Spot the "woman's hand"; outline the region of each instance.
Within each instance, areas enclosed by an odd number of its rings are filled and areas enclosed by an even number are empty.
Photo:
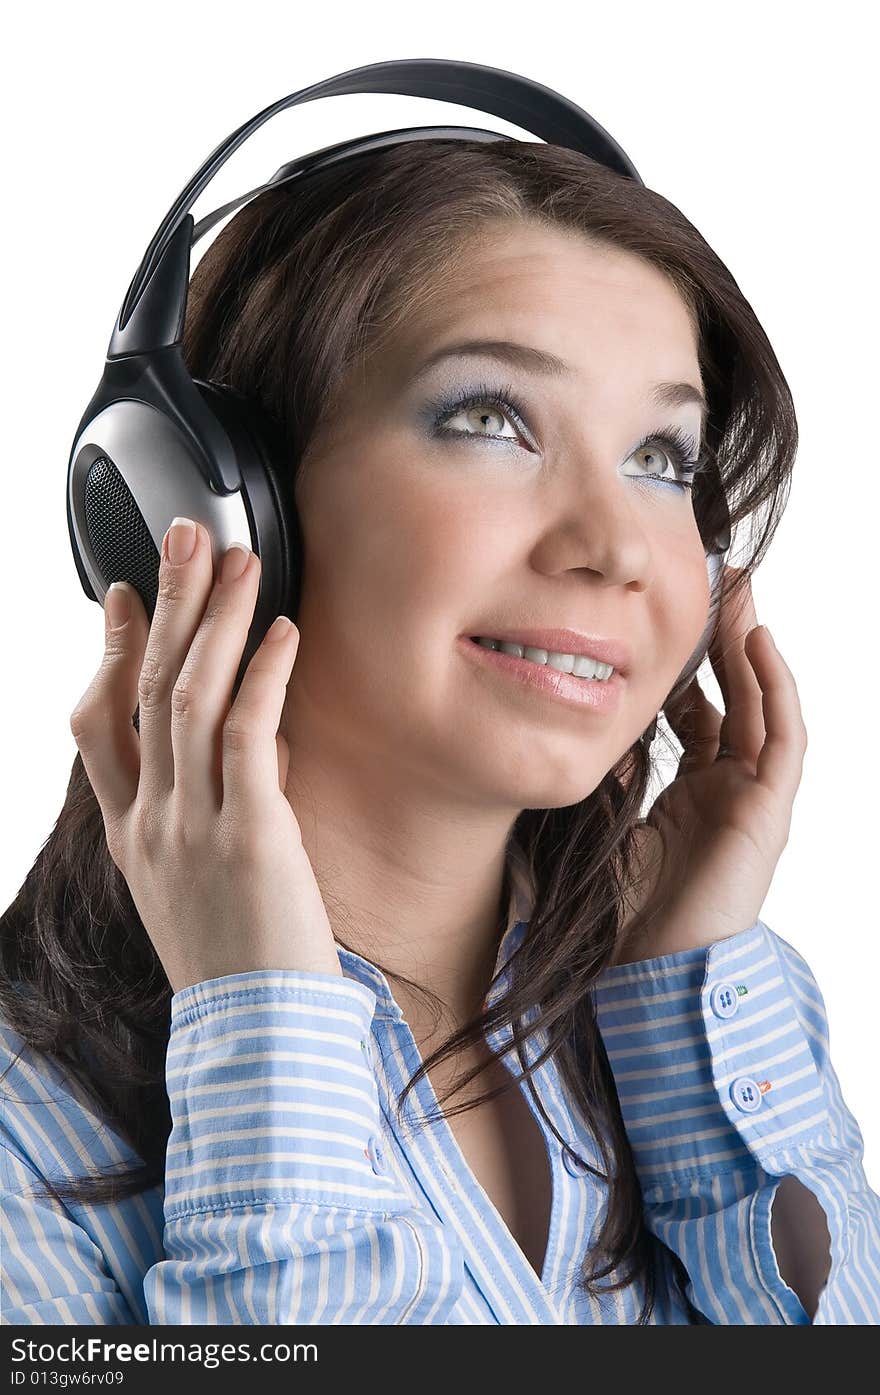
[[[210,536],[198,523],[192,556],[173,563],[168,556],[169,531],[163,543],[156,610],[151,624],[137,591],[127,586],[131,615],[122,628],[110,629],[110,602],[105,597],[105,650],[101,667],[71,716],[70,726],[102,813],[109,853],[122,874],[174,992],[208,978],[264,968],[342,973],[323,900],[301,840],[299,824],[284,793],[290,749],[277,731],[300,632],[277,620],[249,662],[231,708],[230,703],[257,596],[261,564],[254,552],[234,546],[227,550],[221,571],[215,578]],[[240,577],[226,573],[226,559],[246,564]],[[140,703],[139,735],[131,721]]]
[[[646,853],[643,875],[631,891],[614,964],[626,963],[707,945],[751,927],[757,919],[789,835],[793,802],[800,782],[807,737],[794,678],[764,627],[758,627],[750,584],[745,584],[733,603],[724,604],[709,655],[725,701],[724,717],[704,696],[696,676],[676,701],[664,709],[669,725],[684,748],[677,775],[657,799],[639,833],[641,847]]]

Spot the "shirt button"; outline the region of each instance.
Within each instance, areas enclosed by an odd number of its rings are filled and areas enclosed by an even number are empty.
[[[563,1164],[569,1174],[575,1177],[580,1177],[584,1175],[586,1171],[585,1165],[578,1159],[573,1156],[568,1150],[563,1150]]]
[[[762,1093],[758,1084],[753,1078],[746,1076],[736,1078],[730,1088],[730,1094],[736,1107],[742,1112],[751,1113],[759,1109],[762,1102]]]
[[[384,1149],[378,1135],[373,1134],[370,1138],[368,1144],[368,1153],[374,1172],[381,1175],[384,1171],[385,1167],[385,1156]]]
[[[728,982],[723,982],[715,985],[710,996],[710,1004],[715,1015],[721,1018],[729,1018],[735,1015],[738,1009],[739,997],[735,985]]]

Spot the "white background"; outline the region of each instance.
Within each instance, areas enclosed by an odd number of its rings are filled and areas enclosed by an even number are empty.
[[[15,58],[5,68],[4,364],[5,498],[1,576],[4,681],[0,689],[3,842],[0,887],[3,907],[13,898],[60,811],[75,749],[67,720],[101,660],[104,618],[81,591],[68,540],[64,502],[68,457],[77,424],[99,380],[110,334],[127,286],[159,221],[204,158],[243,121],[286,94],[357,65],[395,58],[447,57],[513,70],[561,92],[595,117],[630,155],[643,180],[681,208],[731,270],[768,334],[794,395],[802,438],[789,505],[769,555],[753,582],[759,622],[767,622],[796,679],[810,741],[788,842],[760,915],[809,962],[826,999],[834,1065],[865,1139],[865,1167],[871,1186],[880,1191],[880,960],[875,900],[878,758],[872,725],[877,636],[874,593],[879,453],[862,407],[876,398],[877,345],[876,74],[866,4],[705,4],[473,3],[399,10],[372,4],[166,3],[138,6],[81,2],[75,6],[16,7]],[[411,124],[451,123],[526,133],[473,110],[412,98],[367,94],[318,101],[278,115],[236,154],[195,206],[195,219],[266,179],[287,159],[355,134]],[[723,705],[708,662],[700,677],[713,703]]]

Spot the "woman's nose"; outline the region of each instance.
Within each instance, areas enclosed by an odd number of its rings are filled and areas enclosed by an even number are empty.
[[[627,481],[613,475],[608,479],[596,472],[590,478],[584,477],[560,490],[555,527],[548,531],[547,538],[552,540],[557,566],[571,568],[586,568],[601,576],[607,584],[634,586],[642,590],[649,584],[653,563],[653,544],[643,519],[626,495]]]

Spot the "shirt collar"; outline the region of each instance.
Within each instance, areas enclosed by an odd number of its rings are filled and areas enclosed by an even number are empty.
[[[520,943],[534,904],[534,880],[527,859],[516,841],[511,841],[508,850],[508,862],[510,889],[506,926],[499,944],[495,967],[495,975],[499,975]],[[386,976],[367,959],[343,947],[335,941],[343,975],[354,978],[372,989],[377,999],[376,1016],[400,1021],[404,1014],[394,998]],[[506,987],[507,974],[501,974],[493,984],[486,1001],[486,1006],[491,1007]]]

